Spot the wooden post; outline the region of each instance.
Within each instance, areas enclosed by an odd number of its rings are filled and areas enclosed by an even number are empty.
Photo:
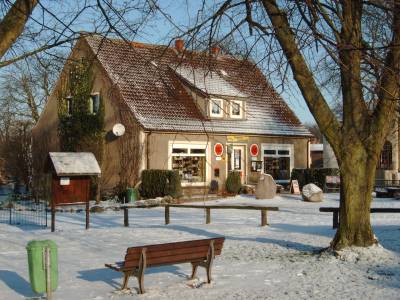
[[[170,208],[167,204],[165,207],[165,223],[166,225],[170,224]]]
[[[206,224],[210,224],[211,222],[211,210],[210,208],[206,208]]]
[[[90,229],[89,228],[89,222],[90,224],[89,220],[90,216],[89,212],[90,212],[89,204],[89,200],[87,200],[86,203],[86,230]]]
[[[263,209],[261,209],[261,226],[265,226],[268,225],[267,220],[267,210]]]
[[[334,211],[333,214],[333,229],[334,229],[338,228],[339,222],[339,211],[337,210],[338,211]]]
[[[123,208],[124,212],[124,225],[125,227],[129,227],[129,217],[128,208],[126,207]]]
[[[54,232],[55,230],[55,206],[54,199],[52,199],[51,202],[51,232]]]

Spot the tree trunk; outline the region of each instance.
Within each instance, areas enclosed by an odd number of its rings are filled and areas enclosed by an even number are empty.
[[[340,200],[339,223],[339,227],[331,244],[332,248],[338,250],[348,246],[359,246],[364,247],[369,246],[377,242],[372,230],[370,220],[370,210],[372,198],[372,194],[375,182],[375,178],[377,159],[368,155],[365,149],[360,146],[350,145],[351,151],[342,156],[342,160],[340,166],[341,181]]]

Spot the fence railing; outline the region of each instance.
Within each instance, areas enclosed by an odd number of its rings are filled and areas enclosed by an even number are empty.
[[[10,201],[3,202],[0,206],[0,223],[6,223],[12,225],[33,225],[47,227],[47,203],[44,201],[20,200]]]

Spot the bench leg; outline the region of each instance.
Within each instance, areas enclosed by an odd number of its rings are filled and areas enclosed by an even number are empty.
[[[129,219],[128,208],[124,208],[124,225],[125,227],[129,227]]]
[[[145,293],[144,286],[144,272],[138,275],[140,276],[137,277],[138,281],[139,289],[139,294],[143,294]]]
[[[211,222],[211,210],[210,208],[206,208],[206,224],[210,224]]]
[[[195,278],[198,266],[198,265],[197,263],[193,263],[192,261],[191,265],[192,263],[192,270],[191,279],[194,279]]]
[[[170,208],[167,204],[165,207],[165,223],[166,225],[170,224]]]
[[[123,290],[127,289],[129,278],[132,274],[132,272],[124,272],[124,276],[122,285],[121,290]]]
[[[333,214],[333,229],[334,229],[338,228],[339,222],[339,213],[338,211],[334,211]]]
[[[138,282],[139,286],[139,294],[141,294],[145,293],[144,286],[144,275],[146,268],[147,263],[146,254],[146,249],[145,247],[142,251],[140,260],[139,265],[139,269],[137,275]]]
[[[211,274],[212,267],[215,255],[214,242],[215,241],[211,241],[209,248],[208,254],[207,257],[206,265],[207,277],[207,282],[210,283],[212,279]]]
[[[262,211],[261,209],[261,226],[265,226],[268,225],[267,218],[267,211],[263,209]]]

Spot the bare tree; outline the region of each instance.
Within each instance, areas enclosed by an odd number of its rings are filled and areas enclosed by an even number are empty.
[[[292,75],[305,101],[320,129],[331,145],[338,160],[341,172],[342,182],[340,202],[340,225],[331,246],[336,249],[352,245],[361,246],[368,246],[376,242],[370,223],[370,207],[378,158],[384,142],[397,116],[399,93],[400,33],[400,1],[333,0],[317,1],[310,0],[300,1],[251,0],[239,1],[227,0],[225,1],[203,1],[198,10],[195,24],[186,29],[165,13],[160,5],[155,5],[160,13],[176,28],[177,36],[186,37],[188,44],[200,43],[211,46],[232,37],[255,59],[256,63],[266,68],[268,74],[279,75],[285,84]],[[340,92],[338,101],[342,110],[339,117],[332,107],[328,96],[332,85],[336,85]],[[372,25],[374,30],[370,31]]]

